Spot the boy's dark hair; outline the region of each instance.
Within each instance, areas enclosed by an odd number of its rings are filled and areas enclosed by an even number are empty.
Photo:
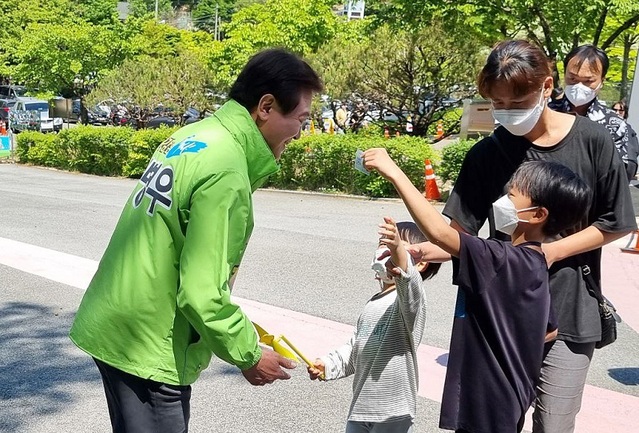
[[[566,56],[564,60],[564,71],[566,71],[568,64],[574,57],[578,60],[576,65],[579,70],[585,61],[587,61],[592,72],[601,73],[601,78],[605,78],[609,67],[609,59],[606,53],[601,49],[591,44],[585,44],[572,49]]]
[[[401,239],[411,244],[415,244],[428,241],[427,237],[425,236],[414,222],[406,221],[396,223],[396,225]],[[420,273],[422,280],[427,280],[437,274],[442,264],[440,263],[429,262],[427,267],[422,271]]]
[[[591,191],[587,184],[576,174],[566,166],[555,162],[547,161],[530,161],[521,164],[512,177],[508,185],[508,189],[515,188],[522,194],[530,197],[532,205],[544,207],[548,210],[548,218],[541,230],[546,236],[554,236],[561,232],[574,226],[583,219],[583,215],[587,212],[591,197]]]
[[[253,56],[248,62],[238,76],[229,93],[229,97],[243,106],[250,112],[258,105],[260,99],[266,94],[273,94],[284,115],[294,110],[300,101],[302,91],[308,90],[319,93],[323,88],[322,82],[314,70],[303,60],[297,56],[283,49],[267,49]]]

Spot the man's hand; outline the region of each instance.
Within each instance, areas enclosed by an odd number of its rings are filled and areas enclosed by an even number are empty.
[[[249,383],[253,385],[260,386],[272,383],[276,380],[285,380],[290,379],[290,375],[281,368],[294,369],[297,365],[295,362],[280,355],[274,351],[262,348],[262,356],[256,365],[241,372]]]

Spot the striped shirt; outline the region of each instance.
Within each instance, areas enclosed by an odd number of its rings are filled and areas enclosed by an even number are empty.
[[[373,422],[395,421],[405,418],[415,419],[418,384],[418,369],[416,351],[422,337],[425,324],[425,299],[422,277],[409,261],[407,272],[396,278],[396,289],[383,294],[377,294],[369,300],[359,318],[353,335],[348,343],[321,358],[325,365],[325,375],[327,380],[339,379],[354,374],[353,387],[353,397],[348,417],[348,421]]]

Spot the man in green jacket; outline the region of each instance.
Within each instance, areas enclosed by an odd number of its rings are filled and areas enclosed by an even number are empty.
[[[229,94],[230,100],[211,117],[182,128],[159,146],[127,202],[104,255],[80,305],[69,336],[77,346],[93,357],[102,375],[113,431],[130,433],[187,432],[188,426],[191,385],[208,365],[213,354],[238,368],[252,385],[262,385],[291,377],[283,368],[295,368],[295,363],[270,350],[260,349],[251,321],[230,298],[233,280],[253,229],[252,193],[278,170],[277,161],[288,143],[299,135],[302,123],[309,117],[312,94],[322,90],[321,80],[309,65],[294,55],[282,50],[266,50],[254,56],[240,73]]]

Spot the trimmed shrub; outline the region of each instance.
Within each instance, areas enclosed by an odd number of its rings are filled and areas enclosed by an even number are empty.
[[[61,152],[67,156],[66,164],[60,167],[68,170],[97,175],[121,175],[123,166],[128,157],[128,148],[134,132],[132,129],[124,127],[99,127],[79,125],[75,128],[63,130],[58,136],[58,145]]]
[[[164,125],[156,129],[144,129],[135,131],[129,144],[129,148],[128,159],[126,160],[122,169],[122,175],[129,177],[133,177],[138,178],[142,176],[153,154],[159,145],[178,129],[178,127],[168,127]]]
[[[16,136],[16,156],[20,162],[49,167],[59,167],[63,159],[60,154],[56,142],[57,136],[52,134],[46,134],[34,131],[24,131]]]
[[[388,139],[378,135],[363,136],[353,134],[339,135],[319,134],[295,140],[289,144],[280,161],[281,170],[269,180],[268,186],[286,189],[296,189],[366,195],[373,197],[397,197],[393,186],[374,172],[367,176],[354,169],[354,157],[357,149],[365,150],[374,147],[384,147],[419,190],[423,189],[424,160],[429,158],[435,167],[440,158],[427,141],[421,138],[406,136]],[[19,134],[16,152],[20,162],[53,167],[92,174],[137,177],[142,175],[155,149],[178,128],[163,128],[137,131],[123,127],[106,127],[78,126],[55,135],[36,132],[26,132]]]
[[[378,147],[385,147],[391,156],[419,189],[423,189],[424,159],[430,159],[435,164],[438,160],[437,154],[425,140],[419,138],[406,136],[388,139],[378,136],[363,137],[351,134],[341,135],[322,134],[303,137],[290,143],[280,159],[281,170],[269,180],[269,186],[285,189],[299,189],[313,191],[337,192],[375,197],[397,197],[394,187],[376,173],[365,175],[354,169],[354,157],[357,149],[365,150],[369,148]]]
[[[101,175],[138,177],[142,175],[147,164],[158,145],[177,129],[164,127],[157,129],[152,129],[135,131],[126,127],[99,127],[78,125],[77,127],[63,130],[58,134],[45,134],[33,131],[25,131],[17,136],[16,154],[20,162],[92,174]]]
[[[468,139],[466,140],[458,140],[444,147],[442,151],[442,162],[439,168],[438,174],[443,182],[450,181],[454,184],[459,174],[464,159],[467,153],[470,149],[479,139]]]

